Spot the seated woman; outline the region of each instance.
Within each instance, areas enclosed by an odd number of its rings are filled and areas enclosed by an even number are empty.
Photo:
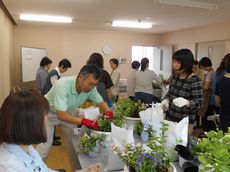
[[[46,142],[47,138],[46,131],[47,116],[46,115],[49,109],[48,101],[41,95],[37,93],[30,91],[19,91],[10,94],[4,101],[1,107],[0,112],[0,143],[2,143],[0,146],[0,171],[3,172],[51,172],[55,170],[49,169],[40,157],[37,151],[33,148],[32,144],[37,144],[42,142]]]

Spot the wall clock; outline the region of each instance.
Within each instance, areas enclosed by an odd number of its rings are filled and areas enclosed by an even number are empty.
[[[104,46],[103,45],[102,51],[105,55],[109,55],[112,51],[112,47],[108,45]]]

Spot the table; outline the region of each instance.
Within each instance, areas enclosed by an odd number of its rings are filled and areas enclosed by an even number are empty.
[[[110,152],[109,148],[103,148],[99,154],[96,158],[92,158],[88,157],[89,156],[83,153],[80,153],[78,147],[79,141],[79,137],[77,135],[80,133],[78,133],[80,129],[75,129],[75,133],[76,133],[75,137],[72,138],[72,142],[75,152],[78,156],[78,158],[80,165],[81,168],[85,168],[93,164],[97,164],[99,163],[101,164],[100,169],[101,172],[103,171],[107,171],[106,169],[109,153]],[[177,172],[182,172],[181,168],[180,168],[178,163],[176,162],[177,163],[173,163],[177,170]],[[141,139],[139,139],[135,137],[135,141],[139,140]]]

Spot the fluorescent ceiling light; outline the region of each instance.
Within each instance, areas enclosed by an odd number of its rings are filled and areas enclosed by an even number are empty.
[[[21,16],[20,14],[20,19],[22,20],[37,21],[50,22],[65,23],[72,23],[72,18],[68,17],[57,16],[41,15],[24,14],[23,14]]]
[[[207,9],[211,10],[218,9],[219,5],[217,4],[211,3],[201,2],[189,0],[159,0],[157,1],[161,4],[175,5],[182,6],[191,7],[200,8]]]
[[[113,21],[112,24],[113,27],[121,27],[136,28],[143,28],[145,29],[152,28],[152,24],[151,23],[143,22],[129,21],[119,20],[115,20],[117,21]]]

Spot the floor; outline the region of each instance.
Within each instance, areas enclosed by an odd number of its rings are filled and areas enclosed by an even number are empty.
[[[47,166],[52,169],[65,169],[66,171],[67,172],[71,172],[71,168],[67,153],[65,150],[65,144],[62,136],[62,132],[60,127],[58,125],[56,128],[56,135],[61,137],[62,138],[61,141],[62,142],[61,146],[52,146],[52,147],[49,154],[47,161]],[[127,93],[120,93],[119,98],[128,98]]]
[[[61,146],[52,146],[52,147],[49,154],[47,161],[47,166],[52,169],[65,169],[66,171],[67,172],[71,172],[71,168],[67,153],[65,150],[65,144],[62,135],[61,128],[57,126],[56,129],[56,135],[61,137],[61,142],[62,142]]]

